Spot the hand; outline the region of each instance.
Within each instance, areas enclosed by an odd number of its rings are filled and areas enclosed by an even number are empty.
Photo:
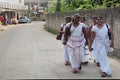
[[[89,47],[90,52],[94,49],[90,47]]]
[[[65,41],[61,43],[64,45],[66,45],[66,41]]]
[[[88,45],[88,42],[86,40],[85,45]]]

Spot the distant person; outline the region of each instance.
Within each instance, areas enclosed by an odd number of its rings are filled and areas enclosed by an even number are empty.
[[[89,26],[88,29],[88,37],[90,41],[91,35],[91,31],[92,27],[96,25],[97,23],[97,16],[92,16],[92,21]]]
[[[8,18],[7,14],[5,14],[4,19],[4,25],[7,25],[8,23]]]
[[[92,21],[89,26],[88,29],[87,36],[88,34],[88,41],[90,44],[91,37],[92,35],[91,34],[92,30],[91,30],[93,26],[97,25],[97,16],[92,16],[91,19],[92,17]],[[99,61],[98,63],[96,52],[95,54],[92,50],[92,52],[90,52],[91,59],[95,60],[94,61],[94,64],[95,62],[98,67],[99,65]]]
[[[4,21],[4,18],[1,14],[0,17],[0,21],[2,25]]]
[[[85,45],[83,47],[84,51],[83,49],[82,60],[82,64],[84,65],[88,64],[88,63],[89,57],[90,59],[89,52],[90,52],[88,48],[88,45],[83,44]],[[86,25],[85,21],[86,23],[86,20],[84,16],[83,15],[80,19],[80,23],[82,23],[85,27],[86,32],[88,32],[88,25]]]
[[[65,22],[60,25],[59,33],[62,33],[62,37],[61,40],[63,44],[65,30],[66,28],[66,24],[70,23],[71,21],[71,17],[66,17]],[[69,65],[70,63],[69,56],[68,49],[66,45],[63,45],[63,48],[64,52],[63,50],[64,54],[65,65]]]
[[[65,37],[64,41],[64,45],[67,45],[68,46],[68,50],[70,58],[70,60],[72,68],[72,72],[75,73],[79,72],[79,69],[80,71],[82,67],[81,63],[83,48],[85,42],[84,38],[85,36],[85,40],[86,38],[86,34],[84,25],[79,22],[80,16],[80,15],[81,14],[77,13],[73,15],[73,18],[72,23],[67,24],[67,26],[64,37]],[[87,44],[87,40],[86,39],[86,44]]]
[[[111,34],[111,40],[110,47],[114,47],[114,36],[112,31],[109,26],[109,30],[106,25],[107,24],[104,24],[103,18],[99,16],[97,19],[98,20],[97,25],[93,26],[92,29],[92,33],[91,31],[92,36],[91,37],[90,48],[89,46],[90,51],[94,50],[92,51],[95,52],[97,56],[98,61],[100,65],[101,75],[101,77],[111,76],[112,74],[112,72],[108,61],[107,52],[108,54],[107,48],[108,46],[107,45],[109,41],[108,32],[112,33]]]

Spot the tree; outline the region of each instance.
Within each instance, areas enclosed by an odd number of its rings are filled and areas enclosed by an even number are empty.
[[[48,3],[49,7],[48,5],[48,12],[51,13],[55,13],[56,9],[56,5],[57,1],[55,0],[53,1]]]
[[[103,0],[96,0],[96,2],[98,5],[102,5],[103,4]]]
[[[54,8],[54,12],[65,12],[74,11],[82,9],[82,10],[93,9],[103,8],[110,7],[115,7],[120,6],[120,0],[57,0],[55,5],[54,3],[53,6],[54,4],[53,10]]]
[[[63,0],[63,2],[62,2],[64,9],[66,6],[66,11],[75,11],[76,9],[80,7],[80,5],[84,4],[84,0]],[[61,8],[62,8],[62,7],[61,6]]]
[[[109,7],[115,7],[120,6],[120,0],[106,0],[106,6]]]
[[[61,0],[57,0],[56,9],[55,13],[56,12],[60,12],[61,10]]]

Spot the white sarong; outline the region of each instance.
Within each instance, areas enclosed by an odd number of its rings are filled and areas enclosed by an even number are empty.
[[[72,68],[79,68],[80,66],[81,61],[82,57],[83,47],[83,40],[84,38],[79,39],[81,40],[77,40],[69,39],[67,43],[69,53],[70,59],[71,64]]]
[[[100,63],[100,67],[101,71],[106,73],[108,75],[112,75],[112,70],[111,72],[110,66],[108,60],[107,54],[108,52],[109,42],[108,35],[107,30],[108,32],[106,25],[104,25],[100,30],[99,28],[95,26],[92,28],[92,32],[93,31],[96,33],[95,38],[92,45],[93,49],[93,52],[95,60]]]

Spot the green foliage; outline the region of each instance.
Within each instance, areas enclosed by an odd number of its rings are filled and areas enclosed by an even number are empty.
[[[106,6],[109,7],[115,7],[120,6],[120,0],[106,0]]]
[[[78,10],[81,9],[85,10],[90,9],[92,9],[91,0],[87,0],[83,2],[78,9]]]
[[[81,10],[94,9],[102,8],[111,7],[115,7],[120,6],[120,0],[56,0],[58,1],[54,4],[53,5],[51,8],[52,10],[52,12],[64,12],[75,11],[80,10],[83,9]]]
[[[34,12],[30,12],[28,18],[33,18],[31,17],[36,16],[32,13]]]
[[[61,10],[61,0],[57,0],[56,9],[55,13],[56,12],[60,12]]]
[[[54,13],[56,9],[56,1],[53,2],[48,4],[50,5],[49,8],[49,13]]]

